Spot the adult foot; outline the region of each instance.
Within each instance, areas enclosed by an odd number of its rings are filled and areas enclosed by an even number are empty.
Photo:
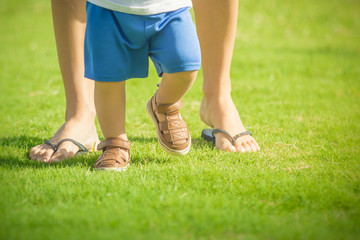
[[[246,130],[241,120],[238,112],[230,95],[227,97],[222,97],[217,99],[211,98],[206,99],[205,96],[202,100],[200,111],[200,116],[202,121],[209,126],[215,129],[219,128],[224,130],[228,132],[233,136],[246,131]],[[246,153],[247,152],[255,152],[261,149],[255,139],[250,135],[245,135],[238,138],[235,143],[235,146],[233,146],[230,138],[225,134],[220,132],[215,135],[216,139],[216,148],[225,151]]]
[[[79,119],[71,118],[64,123],[56,133],[50,140],[52,143],[57,144],[61,140],[65,138],[70,138],[75,140],[82,144],[90,151],[92,151],[96,145],[100,142],[98,136],[94,122],[95,121],[89,121],[89,118],[85,118]],[[56,152],[54,150],[50,145],[46,144],[41,144],[33,147],[30,151],[30,158],[37,161],[50,162],[58,162],[68,158],[74,157],[79,150],[79,147],[69,141],[61,143]]]

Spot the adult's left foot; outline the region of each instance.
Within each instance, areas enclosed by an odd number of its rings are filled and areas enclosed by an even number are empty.
[[[203,98],[200,109],[200,116],[202,121],[209,126],[215,129],[222,129],[228,132],[233,136],[246,131],[246,130],[241,120],[238,112],[230,95],[227,97],[222,97],[217,99],[213,98],[207,99]],[[215,135],[216,139],[216,148],[223,151],[238,152],[244,153],[249,152],[255,152],[260,150],[259,146],[255,139],[250,135],[245,135],[238,138],[235,143],[235,146],[232,145],[232,140],[225,134],[220,132]]]

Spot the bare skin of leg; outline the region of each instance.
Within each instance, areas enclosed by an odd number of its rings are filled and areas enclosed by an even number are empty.
[[[95,102],[97,114],[99,122],[103,135],[105,139],[110,138],[120,138],[123,140],[128,140],[125,131],[125,118],[126,100],[125,85],[125,81],[119,82],[100,82],[96,81],[95,84]]]
[[[190,88],[194,82],[196,78],[198,71],[187,71],[185,72],[173,73],[169,74],[167,73],[163,73],[162,80],[159,87],[157,95],[157,99],[156,99],[159,104],[170,104],[175,103],[182,99],[186,93]]]
[[[231,88],[230,71],[236,33],[238,10],[238,0],[193,0],[197,29],[202,52],[203,82],[203,92],[204,94],[200,110],[200,117],[204,123],[213,128],[220,128],[225,130],[234,136],[246,130],[241,120],[238,112],[231,97]],[[236,142],[234,147],[227,136],[222,133],[216,133],[216,148],[225,151],[246,153],[244,152],[254,152],[260,149],[255,139],[249,135],[241,136]]]
[[[83,53],[86,22],[85,0],[79,0],[75,1],[69,0],[52,0],[52,8],[54,28],[59,62],[66,94],[66,107],[65,122],[51,139],[54,144],[65,138],[71,138],[81,143],[88,149],[92,149],[99,141],[95,126],[94,86],[94,81],[84,80],[84,62]],[[79,149],[77,146],[70,142],[64,142],[55,153],[49,145],[43,144],[33,147],[30,151],[30,157],[34,160],[49,162],[56,162],[68,158],[73,157]]]

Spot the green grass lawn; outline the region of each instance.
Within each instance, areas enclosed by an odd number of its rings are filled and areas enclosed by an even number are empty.
[[[58,65],[51,18],[50,1],[14,0],[0,2],[0,239],[269,239],[360,239],[360,0],[249,1],[240,1],[239,24],[232,68],[233,98],[248,130],[252,131],[262,148],[261,152],[242,155],[218,152],[200,138],[201,131],[205,126],[199,119],[202,78],[201,74],[185,99],[182,114],[186,119],[193,137],[193,149],[184,157],[173,157],[162,151],[157,142],[154,128],[145,108],[146,103],[153,93],[159,80],[152,67],[149,79],[135,79],[128,82],[127,129],[132,145],[132,164],[126,173],[94,172],[93,165],[99,154],[78,157],[56,165],[37,163],[28,158],[29,148],[50,138],[63,122],[65,103],[64,92]]]

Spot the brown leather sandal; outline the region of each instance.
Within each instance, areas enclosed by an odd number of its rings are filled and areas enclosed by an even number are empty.
[[[130,163],[130,142],[119,138],[108,138],[101,142],[97,147],[98,150],[103,150],[103,152],[93,167],[98,170],[108,170],[121,171],[125,171]],[[128,153],[126,156],[120,149],[125,149]]]
[[[191,137],[187,126],[185,122],[182,118],[179,111],[182,105],[182,101],[177,102],[173,104],[157,104],[156,99],[157,91],[147,104],[147,111],[155,125],[157,133],[157,137],[160,144],[163,149],[167,152],[174,155],[184,155],[188,153],[190,149],[191,143]],[[156,114],[164,114],[166,120],[161,122],[158,119]]]

